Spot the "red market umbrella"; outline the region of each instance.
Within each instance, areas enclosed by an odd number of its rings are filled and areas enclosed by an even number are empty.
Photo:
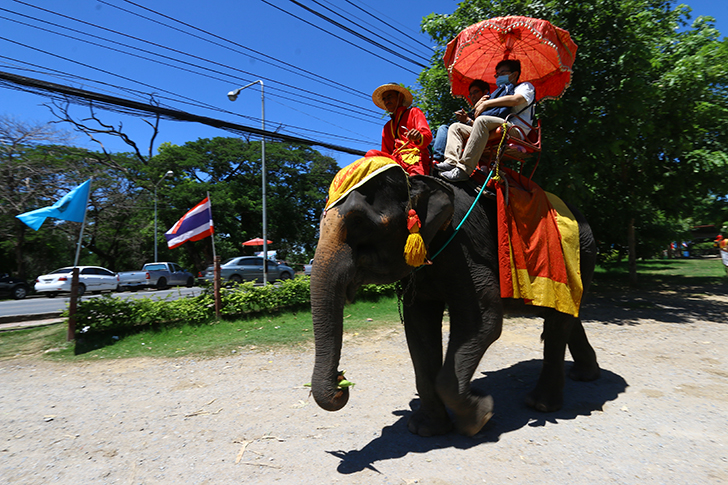
[[[467,97],[470,84],[474,79],[481,79],[489,83],[492,92],[496,89],[494,74],[498,63],[504,59],[518,59],[521,63],[521,71],[520,82],[531,82],[534,86],[537,100],[548,98],[558,98],[569,85],[571,81],[571,71],[577,48],[566,30],[556,27],[546,20],[517,16],[491,18],[472,25],[463,30],[448,44],[443,60],[448,70],[453,95]]]
[[[264,244],[264,240],[261,238],[256,238],[249,240],[242,243],[243,246],[261,246]],[[266,244],[272,244],[272,240],[268,240]]]

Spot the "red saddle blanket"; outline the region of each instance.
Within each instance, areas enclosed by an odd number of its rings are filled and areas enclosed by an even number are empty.
[[[580,252],[578,223],[570,210],[557,196],[546,192],[529,179],[508,168],[500,168],[502,180],[497,183],[499,261],[501,297],[524,299],[527,304],[551,308],[578,317],[583,289],[579,264]]]

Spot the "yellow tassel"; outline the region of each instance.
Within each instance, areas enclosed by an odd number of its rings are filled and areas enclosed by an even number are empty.
[[[407,264],[414,267],[418,267],[424,264],[427,251],[423,239],[419,233],[411,233],[408,237],[406,242],[404,254]]]
[[[424,264],[427,253],[427,249],[421,236],[419,233],[419,229],[421,224],[415,210],[411,209],[408,214],[408,221],[407,223],[410,233],[407,239],[404,252],[404,256],[407,264],[414,267],[418,267]]]

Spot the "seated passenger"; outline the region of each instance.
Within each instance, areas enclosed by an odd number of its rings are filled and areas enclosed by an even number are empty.
[[[432,140],[432,134],[424,114],[418,107],[410,107],[414,98],[407,89],[397,83],[388,83],[377,88],[371,96],[374,104],[390,113],[391,119],[385,124],[382,134],[382,145],[381,152],[374,150],[368,151],[366,155],[371,157],[382,153],[392,158],[400,164],[406,171],[410,175],[420,174],[429,175],[431,167],[430,155],[428,147]]]
[[[518,83],[521,69],[520,60],[502,60],[496,67],[496,84],[499,88],[508,84],[515,85],[513,94],[488,99],[482,98],[477,102],[474,108],[475,120],[472,126],[462,123],[454,123],[449,127],[445,155],[445,161],[436,168],[444,171],[439,174],[442,178],[454,182],[464,181],[468,179],[475,168],[487,143],[491,131],[506,122],[503,117],[491,116],[487,114],[480,115],[491,108],[504,107],[509,107],[511,113],[518,114],[528,125],[532,124],[532,110],[527,109],[533,102],[535,98],[535,91],[533,86],[530,82]],[[527,125],[516,118],[513,123],[522,128],[526,135],[530,130]]]
[[[446,146],[449,124],[439,126],[437,131],[433,145],[432,153],[433,163],[439,163],[444,161],[444,154]],[[469,85],[469,97],[471,105],[474,106],[484,95],[488,96],[490,92],[489,86],[484,80],[476,79]],[[467,113],[462,109],[453,113],[458,121],[472,126],[475,117],[473,108]]]

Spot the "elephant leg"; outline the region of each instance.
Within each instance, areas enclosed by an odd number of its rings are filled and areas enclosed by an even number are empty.
[[[565,379],[564,361],[566,346],[573,326],[576,319],[572,316],[558,312],[554,310],[549,310],[544,319],[544,328],[542,336],[544,347],[544,353],[542,369],[535,389],[526,396],[526,405],[543,412],[551,412],[561,409],[563,402],[563,391]]]
[[[487,310],[480,314],[481,310],[476,304],[465,308],[450,307],[451,334],[445,361],[437,379],[437,390],[445,405],[452,411],[457,431],[467,436],[472,436],[479,432],[493,414],[493,400],[491,396],[485,396],[474,393],[471,387],[471,380],[486,350],[500,335],[502,328],[502,313],[496,310]]]
[[[593,381],[600,377],[600,369],[597,361],[595,352],[588,340],[581,321],[578,317],[572,327],[568,342],[568,347],[574,361],[574,364],[569,372],[569,376],[572,380],[581,381]]]
[[[416,301],[410,305],[404,304],[404,323],[408,346],[414,368],[416,379],[416,386],[420,400],[420,408],[413,413],[408,422],[408,429],[413,433],[422,436],[443,435],[452,429],[452,424],[443,402],[438,395],[435,388],[436,378],[442,366],[442,317],[444,310],[444,303],[435,301]]]

